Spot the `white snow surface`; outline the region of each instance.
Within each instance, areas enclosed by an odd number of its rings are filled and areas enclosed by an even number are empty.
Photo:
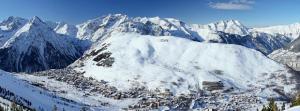
[[[196,42],[186,39],[169,36],[159,36],[159,37],[129,33],[113,33],[112,36],[108,38],[100,44],[94,46],[88,53],[95,49],[96,50],[101,48],[104,43],[110,44],[105,52],[111,52],[115,61],[111,67],[105,67],[97,66],[95,61],[93,61],[93,56],[82,61],[80,60],[72,64],[75,65],[79,62],[83,62],[85,66],[75,69],[79,71],[85,71],[85,76],[89,77],[93,77],[99,80],[109,81],[109,84],[115,86],[119,89],[126,90],[133,86],[137,82],[151,89],[157,88],[162,89],[167,88],[176,94],[187,93],[190,86],[195,86],[198,82],[201,86],[202,81],[223,81],[225,85],[241,89],[247,89],[249,84],[260,85],[255,82],[267,79],[262,76],[263,73],[271,73],[280,70],[286,70],[283,65],[277,63],[270,59],[269,59],[259,52],[251,49],[236,45],[212,43],[206,43]],[[172,82],[177,82],[181,79],[184,80],[180,86],[176,86],[172,85]],[[217,69],[221,71],[221,74],[216,74]]]
[[[297,106],[290,108],[284,111],[300,111],[300,106]]]

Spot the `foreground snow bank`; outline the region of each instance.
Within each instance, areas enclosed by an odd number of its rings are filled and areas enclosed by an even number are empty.
[[[290,108],[284,111],[300,111],[300,106],[297,106]]]

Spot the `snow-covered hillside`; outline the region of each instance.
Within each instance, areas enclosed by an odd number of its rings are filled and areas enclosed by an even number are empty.
[[[189,30],[189,28],[185,23],[175,19],[167,18],[166,19],[157,17],[152,18],[148,18],[144,17],[144,18],[139,17],[135,18],[129,18],[128,16],[119,14],[114,14],[116,15],[111,15],[105,16],[91,20],[88,20],[87,22],[77,25],[78,30],[77,37],[83,39],[87,39],[93,41],[101,40],[103,38],[107,35],[108,35],[112,32],[134,32],[139,33],[145,35],[153,35],[157,36],[164,35],[170,35],[179,37],[183,37],[199,41],[203,40],[198,35],[194,35],[195,33]]]
[[[146,36],[135,34],[114,33],[114,34],[100,44],[95,45],[79,60],[72,65],[77,70],[83,72],[86,77],[92,77],[98,80],[104,80],[109,82],[109,84],[123,90],[129,89],[138,83],[141,85],[153,90],[157,88],[162,89],[169,89],[176,94],[187,93],[191,90],[195,89],[195,84],[200,84],[204,81],[221,81],[225,83],[228,88],[232,87],[236,89],[244,90],[251,89],[251,86],[259,87],[272,81],[280,86],[284,86],[280,81],[268,80],[270,76],[277,76],[276,74],[280,75],[280,72],[288,70],[283,66],[269,59],[259,52],[252,49],[249,49],[241,46],[233,45],[218,44],[193,42],[187,39],[183,39],[167,36],[162,37]],[[286,87],[284,91],[292,91],[288,87]],[[285,76],[291,76],[288,72]]]
[[[44,82],[48,82],[49,87],[47,86],[40,86],[43,84],[36,84],[28,82],[27,81],[26,79],[21,79],[25,77],[31,78],[27,80],[38,78],[40,77],[29,76],[27,75],[18,75],[20,74],[15,75],[11,73],[0,71],[0,97],[10,101],[13,101],[20,105],[41,111],[42,110],[49,111],[53,109],[54,105],[60,110],[75,111],[79,111],[85,105],[80,101],[75,101],[71,100],[72,98],[71,99],[72,94],[68,96],[63,96],[58,93],[53,92],[52,91],[47,89],[52,86],[54,84],[56,84],[56,88],[63,84],[61,83],[51,81],[47,81],[47,79],[43,79]],[[81,97],[77,95],[72,95],[76,97],[76,96],[80,98]],[[72,87],[69,87],[70,91]],[[63,86],[67,86],[69,85],[65,85]]]
[[[294,69],[298,71],[300,71],[300,58],[299,60],[300,52],[300,38],[298,38],[296,39],[289,44],[283,48],[275,51],[268,55],[268,56],[274,60],[279,62],[283,64],[286,64]]]

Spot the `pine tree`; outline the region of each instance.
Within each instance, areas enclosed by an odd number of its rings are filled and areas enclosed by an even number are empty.
[[[24,111],[24,108],[22,106],[18,106],[17,109],[19,111]]]
[[[87,111],[87,107],[83,107],[79,110],[82,111]]]
[[[58,111],[58,109],[56,105],[55,106],[54,104],[53,109],[52,111]]]
[[[12,102],[10,110],[13,111],[19,111],[19,109],[16,103],[14,102]]]
[[[285,103],[283,103],[281,107],[281,110],[284,111],[285,109]]]
[[[300,105],[300,93],[292,102],[291,107],[298,106]]]
[[[263,105],[263,107],[261,111],[279,111],[277,104],[275,103],[274,99],[271,99],[269,102],[268,106],[267,107]]]
[[[267,111],[266,107],[265,106],[264,104],[263,107],[261,111]]]
[[[0,111],[5,111],[5,110],[1,105],[0,107]]]
[[[268,109],[271,111],[278,111],[278,109],[277,105],[274,100],[275,99],[271,99],[269,103]]]

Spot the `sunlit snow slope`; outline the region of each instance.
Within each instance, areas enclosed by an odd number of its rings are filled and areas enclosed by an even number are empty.
[[[48,90],[41,88],[35,86],[21,79],[16,75],[0,70],[0,89],[1,87],[0,95],[1,97],[11,101],[15,101],[17,104],[21,104],[27,107],[38,110],[44,110],[49,111],[53,109],[54,105],[56,105],[60,111],[64,109],[70,111],[75,111],[80,109],[82,105],[78,103],[70,101],[69,101],[58,96]]]
[[[113,33],[110,37],[102,42],[95,45],[79,60],[72,65],[76,70],[84,72],[85,76],[107,81],[112,85],[120,89],[126,90],[138,83],[150,89],[160,88],[161,89],[167,88],[176,93],[185,93],[194,88],[196,84],[201,84],[202,81],[220,81],[224,82],[226,86],[241,89],[248,89],[252,85],[257,86],[269,83],[274,80],[268,80],[270,75],[276,76],[280,72],[288,70],[284,66],[277,63],[266,57],[261,53],[255,50],[236,45],[221,44],[215,43],[200,43],[185,39],[169,36],[162,36],[158,37],[135,34]],[[280,80],[276,80],[274,84],[278,85],[282,85]],[[284,76],[291,76],[288,72]],[[292,87],[288,87],[284,90],[287,90]]]

